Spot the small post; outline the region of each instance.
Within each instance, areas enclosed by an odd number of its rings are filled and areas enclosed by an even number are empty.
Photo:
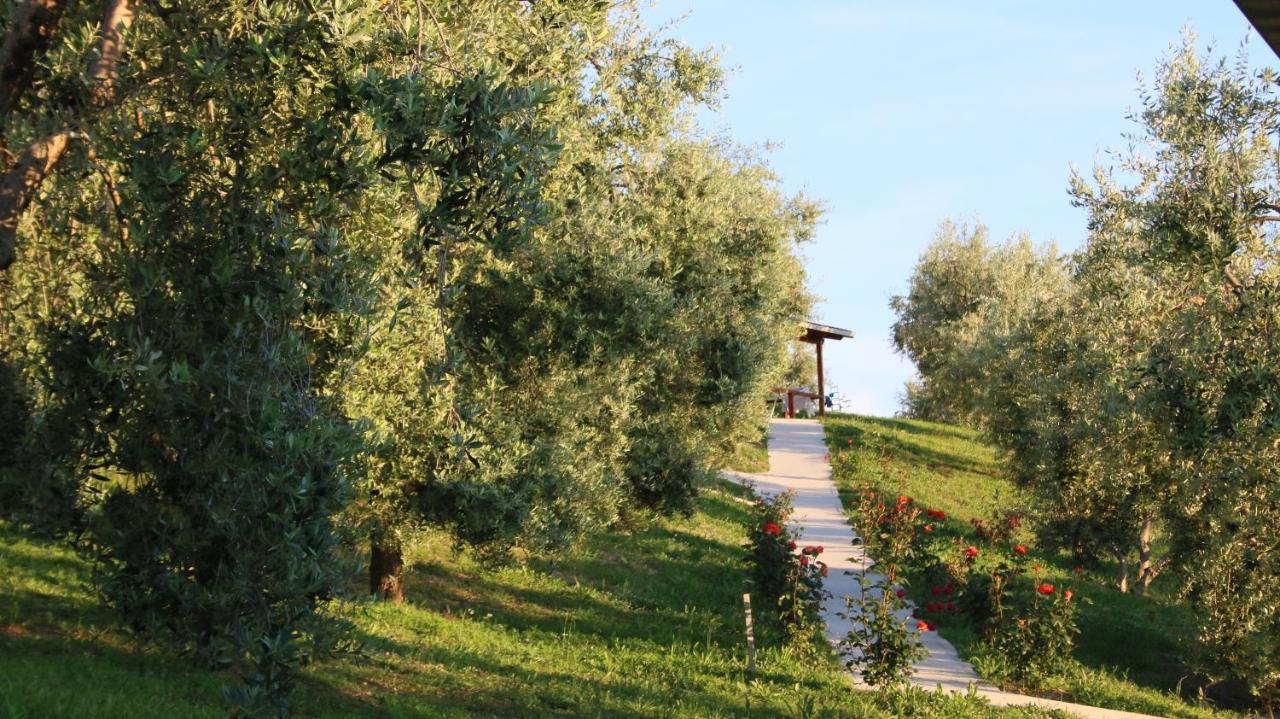
[[[748,655],[748,662],[747,669],[748,679],[754,678],[756,667],[756,655],[750,597],[750,593],[744,593],[743,597],[745,613],[745,626]]]

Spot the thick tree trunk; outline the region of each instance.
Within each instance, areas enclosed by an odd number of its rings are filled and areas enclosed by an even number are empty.
[[[31,85],[36,65],[35,58],[48,47],[55,28],[62,14],[65,4],[65,0],[29,0],[14,9],[8,30],[0,46],[0,116],[7,114]]]
[[[16,234],[21,217],[42,183],[64,154],[70,137],[70,132],[59,132],[32,143],[19,156],[0,182],[0,270],[7,269],[14,261],[16,249]]]
[[[403,577],[404,564],[401,546],[397,543],[382,543],[375,537],[371,542],[369,572],[371,593],[386,601],[397,604],[404,602]]]

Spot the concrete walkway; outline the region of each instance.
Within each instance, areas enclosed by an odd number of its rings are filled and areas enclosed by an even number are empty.
[[[858,596],[860,588],[852,573],[859,573],[874,564],[859,545],[853,545],[855,536],[847,521],[832,479],[822,426],[815,420],[774,419],[769,434],[770,471],[763,474],[739,474],[741,478],[755,483],[757,492],[770,494],[791,490],[795,492],[793,521],[797,522],[801,544],[821,544],[826,549],[820,558],[830,566],[826,586],[831,595],[822,606],[828,639],[835,644],[849,632],[850,622],[836,615],[845,611],[844,596]],[[972,685],[995,706],[1030,705],[1064,710],[1088,719],[1116,719],[1149,717],[1141,714],[1098,708],[1003,692],[981,681],[970,664],[961,659],[952,645],[934,631],[923,634],[923,644],[930,654],[917,667],[911,683],[927,689],[940,688],[948,692],[964,692]]]

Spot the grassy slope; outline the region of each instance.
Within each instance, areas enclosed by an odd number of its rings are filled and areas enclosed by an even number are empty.
[[[743,680],[741,594],[745,579],[742,522],[747,520],[742,488],[724,482],[705,492],[693,517],[662,522],[643,530],[601,537],[558,561],[535,559],[522,566],[487,571],[467,557],[425,547],[444,544],[439,536],[415,552],[407,586],[411,602],[400,607],[368,603],[357,609],[356,631],[366,648],[364,655],[322,662],[305,672],[296,701],[301,715],[327,717],[672,717],[1047,716],[1030,710],[997,711],[976,702],[914,693],[905,695],[854,693],[829,653],[806,659],[772,646],[761,651],[759,677],[748,689]],[[88,568],[68,551],[0,527],[0,717],[219,717],[226,713],[219,694],[224,677],[159,649],[143,647],[113,626],[110,613],[98,607],[87,584]]]
[[[1193,624],[1186,608],[1171,600],[1158,582],[1146,598],[1113,591],[1102,574],[1079,573],[1068,555],[1044,551],[1032,551],[1045,571],[1047,580],[1059,586],[1072,586],[1087,602],[1080,611],[1075,667],[1037,689],[1050,694],[1065,695],[1085,703],[1166,716],[1193,717],[1234,716],[1187,704],[1174,694],[1185,673],[1185,654],[1192,638],[1187,629]],[[943,535],[977,538],[968,520],[990,517],[994,507],[1018,507],[1024,503],[1014,486],[1003,476],[994,451],[980,442],[975,431],[952,426],[925,422],[830,414],[826,427],[829,445],[835,453],[869,451],[877,445],[887,452],[890,481],[887,490],[912,496],[922,506],[945,510],[949,518],[938,528]],[[966,658],[981,650],[973,627],[961,617],[930,617]],[[836,480],[844,497],[855,479],[841,469],[852,465],[835,456]],[[924,586],[910,589],[913,598],[920,607],[931,600]]]

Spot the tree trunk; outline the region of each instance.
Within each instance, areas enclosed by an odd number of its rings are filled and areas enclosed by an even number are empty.
[[[1117,584],[1119,591],[1123,593],[1127,593],[1129,589],[1129,569],[1125,553],[1121,552],[1117,552],[1118,571]]]
[[[29,0],[13,10],[9,27],[0,48],[0,116],[5,115],[16,106],[17,102],[30,86],[36,66],[36,57],[49,46],[54,30],[62,14],[65,4],[62,0]]]
[[[1151,548],[1152,522],[1149,517],[1144,520],[1139,533],[1139,557],[1136,581],[1133,589],[1135,594],[1142,595],[1154,577],[1153,576],[1151,561]]]
[[[404,602],[403,579],[403,571],[404,567],[402,549],[398,542],[390,542],[384,543],[375,538],[371,540],[371,547],[369,571],[371,593],[386,601],[397,604]]]
[[[89,63],[88,74],[95,81],[92,89],[94,100],[98,105],[102,105],[114,99],[117,90],[118,66],[124,48],[122,32],[129,28],[133,20],[135,3],[131,0],[110,0],[106,5],[99,31],[99,41],[96,54]]]
[[[17,229],[23,214],[44,181],[63,156],[72,133],[64,129],[31,144],[19,155],[0,182],[0,270],[6,270],[15,259]],[[117,91],[118,65],[123,53],[123,31],[127,30],[134,18],[134,0],[108,0],[99,30],[98,44],[88,66],[88,74],[94,81],[91,91],[93,103],[100,108],[116,98]],[[60,4],[55,2],[36,2],[18,9],[19,13],[34,13],[37,6],[45,7],[54,16],[43,27],[51,32],[52,23],[60,12]],[[13,103],[24,88],[20,83],[3,86],[5,94],[0,100]],[[0,53],[11,51],[10,43],[20,44],[19,29],[15,25],[0,47]],[[7,62],[7,58],[0,54],[0,63]]]

